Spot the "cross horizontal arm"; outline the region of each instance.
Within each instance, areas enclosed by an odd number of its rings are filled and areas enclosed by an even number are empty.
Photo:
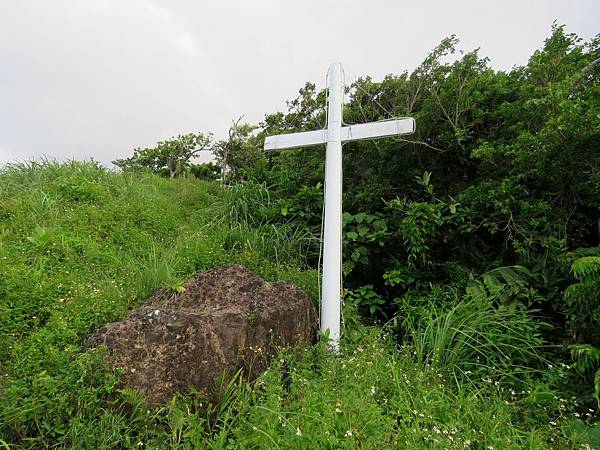
[[[370,123],[353,125],[341,128],[341,141],[344,142],[398,135],[409,134],[415,132],[415,120],[412,118],[406,118]],[[314,131],[269,136],[265,139],[264,146],[264,150],[271,150],[295,148],[323,144],[327,142],[327,129]]]
[[[347,127],[342,127],[341,132],[341,138],[342,142],[346,142],[366,139],[379,138],[389,136],[408,134],[414,133],[415,129],[415,120],[412,118],[406,118],[402,119],[397,119],[361,124],[352,125]]]
[[[327,129],[313,131],[269,136],[265,138],[264,146],[264,150],[271,150],[295,148],[307,146],[311,146],[326,143],[327,141]]]

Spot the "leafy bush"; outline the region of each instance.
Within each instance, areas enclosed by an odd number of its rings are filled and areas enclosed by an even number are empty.
[[[578,282],[569,286],[564,292],[564,297],[565,303],[564,310],[566,314],[568,323],[574,334],[575,339],[580,340],[584,337],[586,341],[594,343],[600,343],[600,256],[584,256],[574,261],[571,267],[571,271]]]
[[[190,164],[189,169],[189,173],[199,179],[210,181],[216,181],[221,175],[221,167],[215,163],[209,162],[210,163],[196,164]]]
[[[365,285],[353,290],[348,290],[345,292],[344,299],[345,302],[351,302],[358,307],[359,311],[365,311],[367,315],[374,319],[387,316],[384,309],[385,302],[384,298],[375,291],[372,285]]]
[[[376,266],[377,258],[382,253],[382,249],[388,240],[387,225],[385,218],[382,214],[370,214],[363,212],[352,215],[346,211],[343,215],[343,247],[345,255],[345,259],[343,269],[345,275],[350,274],[356,267],[364,272],[370,273],[369,266]]]

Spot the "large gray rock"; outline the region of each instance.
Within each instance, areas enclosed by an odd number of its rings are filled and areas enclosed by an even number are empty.
[[[230,376],[242,367],[246,378],[254,378],[266,368],[270,356],[281,346],[290,346],[303,342],[311,342],[316,334],[316,316],[313,305],[305,292],[286,282],[268,283],[241,265],[228,265],[211,270],[198,272],[184,284],[185,292],[177,293],[160,290],[124,320],[106,325],[88,338],[87,347],[105,344],[111,349],[109,359],[111,364],[124,369],[122,385],[141,391],[149,404],[165,403],[177,391],[185,391],[192,385],[210,397],[212,380],[224,373]]]

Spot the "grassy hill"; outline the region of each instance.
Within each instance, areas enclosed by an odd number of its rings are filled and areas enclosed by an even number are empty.
[[[81,351],[82,340],[95,328],[121,318],[162,285],[175,289],[195,271],[233,262],[245,265],[268,280],[290,279],[317,300],[317,272],[306,268],[302,255],[311,238],[292,228],[254,221],[252,211],[262,200],[260,188],[243,186],[224,190],[217,184],[191,179],[168,180],[151,174],[114,174],[92,163],[43,164],[29,163],[0,171],[0,448],[344,448],[358,446],[375,448],[570,448],[573,444],[563,437],[565,418],[547,403],[548,391],[515,391],[490,382],[462,386],[437,369],[415,363],[412,346],[400,346],[381,328],[363,326],[351,306],[345,312],[347,328],[340,356],[333,356],[320,347],[281,352],[272,365],[255,383],[246,383],[241,376],[228,387],[219,405],[208,405],[197,392],[179,396],[159,409],[147,410],[135,392],[118,388],[119,372],[102,364],[102,349]]]

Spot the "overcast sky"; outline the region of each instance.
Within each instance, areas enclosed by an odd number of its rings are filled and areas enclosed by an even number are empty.
[[[370,75],[375,79],[414,68],[441,39],[455,32],[461,40],[461,49],[470,50],[478,46],[494,67],[504,69],[523,64],[548,35],[553,20],[566,24],[568,30],[588,39],[600,32],[600,0],[409,1],[375,0],[222,1],[193,0],[0,0],[0,163],[36,157],[94,159],[110,166],[110,160],[129,155],[133,149],[185,132],[211,131],[218,137],[225,136],[231,120],[243,114],[248,122],[259,122],[266,113],[285,109],[285,100],[292,99],[307,80],[323,86],[328,65],[335,60],[343,63],[348,84],[359,75]]]

